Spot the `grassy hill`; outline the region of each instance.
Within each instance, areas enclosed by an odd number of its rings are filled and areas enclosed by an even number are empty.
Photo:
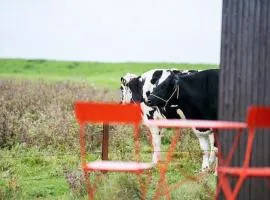
[[[119,87],[119,82],[121,76],[128,72],[138,74],[140,74],[148,70],[156,68],[167,68],[190,69],[202,69],[217,68],[217,65],[197,64],[187,64],[165,63],[111,63],[89,62],[56,61],[36,59],[37,60],[15,59],[0,59],[0,78],[8,78],[29,79],[33,80],[42,79],[49,81],[60,81],[64,80],[75,81],[86,81],[97,86],[100,86],[112,89],[115,89]]]

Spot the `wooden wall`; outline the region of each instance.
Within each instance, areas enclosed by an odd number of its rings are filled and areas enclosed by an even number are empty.
[[[219,119],[224,120],[245,121],[247,107],[252,104],[270,105],[270,0],[223,0],[222,17],[221,61],[220,62],[221,71],[219,97]],[[270,166],[270,130],[257,132],[253,150],[252,163],[253,166]],[[242,188],[238,197],[240,199],[246,200],[251,199],[257,200],[270,199],[270,179],[267,181],[260,179],[248,179]],[[246,138],[242,137],[241,143],[237,152],[233,159],[233,165],[237,166],[242,163],[243,155],[246,143]],[[232,134],[220,133],[222,144],[222,151],[227,153],[231,146]],[[222,193],[218,199],[223,199]],[[235,181],[231,179],[233,185]]]

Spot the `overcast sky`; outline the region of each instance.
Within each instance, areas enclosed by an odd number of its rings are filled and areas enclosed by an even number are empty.
[[[162,62],[219,63],[221,30],[221,18],[222,0],[0,0],[0,57],[39,58],[66,60],[78,60],[113,62],[135,61]]]

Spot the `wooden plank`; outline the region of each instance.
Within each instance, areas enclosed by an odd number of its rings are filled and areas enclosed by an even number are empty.
[[[247,107],[253,104],[270,105],[270,50],[270,0],[223,0],[221,56],[220,63],[221,70],[220,75],[219,108],[219,119],[224,120],[232,120],[241,121],[245,120]],[[256,135],[253,148],[253,153],[251,162],[252,166],[270,166],[270,154],[269,150],[270,142],[270,134],[260,130]],[[254,179],[248,179],[244,184],[237,199],[270,199],[270,191],[264,180]],[[242,164],[246,146],[246,135],[241,140],[239,147],[232,161],[232,166],[237,166]],[[226,153],[231,147],[231,135],[225,133],[220,135],[222,146],[222,151]],[[231,178],[232,186],[236,181]],[[225,199],[221,194],[218,199]],[[260,188],[259,190],[254,188]]]
[[[242,18],[243,28],[242,38],[243,38],[241,47],[239,48],[242,48],[243,54],[240,60],[242,61],[242,65],[238,67],[241,68],[242,75],[241,76],[241,82],[239,85],[241,91],[239,95],[238,93],[241,103],[241,107],[239,107],[239,116],[244,120],[246,113],[246,107],[248,103],[246,99],[242,98],[248,96],[248,88],[246,82],[246,78],[248,70],[248,67],[247,67],[249,63],[248,58],[248,53],[249,51],[248,46],[250,33],[249,28],[249,1],[243,0],[243,12],[241,18]],[[239,146],[238,160],[238,164],[243,164],[242,159],[244,155],[245,151],[246,141],[247,138],[245,133],[241,139],[241,142]],[[244,192],[240,192],[239,197],[241,199],[245,199],[245,194]],[[245,184],[242,190],[246,191],[249,189],[247,185],[248,184]]]
[[[102,145],[102,160],[106,160],[110,159],[108,157],[109,141],[109,125],[107,124],[103,124],[103,130]]]

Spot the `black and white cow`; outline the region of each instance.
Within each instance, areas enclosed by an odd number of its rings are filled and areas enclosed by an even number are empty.
[[[186,119],[192,119],[217,120],[217,116],[219,75],[219,69],[212,69],[210,70],[206,70],[191,74],[185,75],[180,75],[172,73],[160,84],[157,87],[156,86],[148,97],[147,105],[151,107],[156,106],[160,108],[165,110],[169,107],[174,106],[180,109],[184,115]],[[203,158],[202,169],[209,168],[209,164],[215,160],[215,153],[213,131],[205,129],[194,130],[194,131],[199,140],[201,149],[203,150]],[[210,159],[209,157],[209,145],[212,146],[211,150]]]
[[[185,118],[185,116],[181,110],[177,105],[171,105],[166,106],[166,109],[161,109],[157,106],[152,106],[147,105],[148,99],[153,90],[165,81],[172,75],[182,76],[199,72],[196,70],[189,70],[181,71],[174,69],[169,70],[167,69],[154,69],[146,72],[140,76],[135,75],[129,73],[122,77],[121,78],[121,102],[126,103],[139,102],[142,108],[144,120],[151,119],[162,119],[160,118],[174,119]],[[153,158],[153,162],[156,163],[160,158],[160,145],[161,141],[160,132],[160,128],[151,126],[153,127],[149,127],[152,136],[152,140],[154,149]],[[202,170],[209,168],[208,160],[203,165]],[[212,150],[214,146],[214,140],[212,139],[211,146]],[[212,160],[216,159],[215,158],[215,154],[212,154]],[[204,142],[199,137],[199,142],[202,143]],[[210,133],[209,138],[213,138],[211,134]],[[199,131],[194,129],[195,133]]]

